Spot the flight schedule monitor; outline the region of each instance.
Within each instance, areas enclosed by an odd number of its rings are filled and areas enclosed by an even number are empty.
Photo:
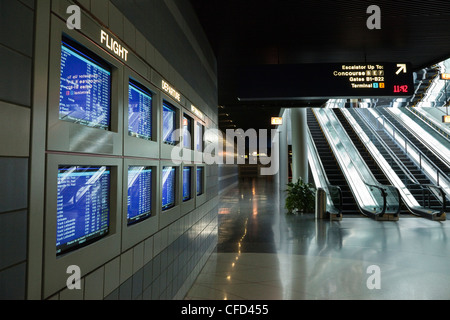
[[[197,195],[199,195],[203,194],[204,191],[203,184],[204,168],[202,167],[198,167],[197,170],[196,174],[197,184]]]
[[[127,203],[128,207],[127,218],[128,225],[130,225],[141,221],[151,216],[152,194],[152,167],[136,166],[130,166],[128,169],[128,190]]]
[[[193,120],[189,117],[188,116],[184,116],[183,119],[183,147],[189,149],[191,149],[191,134],[192,136],[191,128],[191,124]]]
[[[196,125],[196,133],[195,150],[199,152],[203,152],[203,133],[204,129],[202,124],[198,123]]]
[[[174,107],[165,102],[163,104],[163,141],[168,144],[175,145],[175,138],[173,133],[176,128],[176,111]]]
[[[183,170],[183,201],[187,201],[191,199],[191,174],[192,168],[190,167],[184,167]]]
[[[59,119],[109,131],[110,125],[111,83],[111,68],[102,60],[79,45],[64,37],[62,44],[61,53],[60,88]]]
[[[147,140],[151,140],[152,136],[152,94],[142,86],[135,82],[130,79],[129,86],[129,100],[128,127],[128,132],[130,136],[132,136]]]
[[[100,166],[61,166],[58,168],[57,197],[57,219],[56,242],[56,254],[59,255],[88,244],[107,234],[109,230],[110,196],[111,171],[110,167]]]
[[[162,210],[166,210],[175,206],[176,181],[176,169],[173,167],[163,167],[162,172]]]

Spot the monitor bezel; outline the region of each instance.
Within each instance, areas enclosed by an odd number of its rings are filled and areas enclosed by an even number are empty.
[[[130,219],[129,214],[129,209],[127,205],[127,209],[126,213],[127,221],[127,226],[129,227],[135,224],[137,224],[144,221],[149,218],[153,216],[154,213],[152,209],[153,201],[152,193],[153,191],[153,180],[154,168],[149,166],[142,166],[135,165],[131,166],[128,166],[128,170],[127,168],[128,173],[127,178],[128,178],[130,174],[131,168],[137,168],[142,167],[150,173],[150,189],[148,193],[148,195],[150,198],[150,207],[148,212],[145,212],[140,214],[135,217]],[[127,197],[129,194],[129,185],[127,185]],[[122,181],[126,181],[125,179]],[[127,200],[127,204],[128,206],[128,202]],[[126,169],[125,166],[124,169]]]
[[[178,219],[180,216],[182,200],[181,191],[180,193],[181,185],[181,175],[180,171],[182,166],[175,164],[171,161],[161,161],[160,164],[159,197],[159,201],[158,205],[160,208],[159,224],[159,228],[161,229],[167,226]],[[162,208],[162,171],[164,167],[171,167],[175,168],[175,206],[174,206],[163,211]]]
[[[195,196],[196,202],[196,207],[198,207],[205,203],[207,198],[206,192],[207,188],[206,181],[207,183],[206,174],[206,166],[203,164],[197,164],[195,170],[195,190],[196,198]],[[202,180],[203,188],[203,193],[199,195],[198,193],[197,195],[197,169],[199,168],[203,168]]]
[[[173,203],[170,204],[165,207],[161,206],[161,211],[164,212],[173,208],[177,205],[177,168],[174,166],[162,166],[161,171],[161,179],[163,176],[163,172],[166,168],[170,168],[170,170],[174,172],[174,175],[173,180],[174,178],[173,196],[174,198]],[[162,193],[162,191],[164,187],[164,183],[162,180],[161,186],[161,195]],[[161,200],[162,198],[162,194],[161,196]]]
[[[199,120],[195,121],[194,134],[194,151],[199,153],[203,154],[203,153],[205,146],[204,136],[205,132],[205,124],[201,121],[197,121]],[[196,144],[198,138],[199,140],[197,128],[199,126],[201,126],[202,130],[202,137],[200,138],[201,144],[201,150],[198,150]]]
[[[79,156],[60,154],[48,154],[46,167],[45,204],[45,217],[44,252],[44,265],[43,269],[44,277],[44,295],[47,296],[65,287],[67,278],[66,270],[69,265],[78,265],[85,275],[94,270],[101,265],[120,254],[121,228],[120,218],[122,214],[122,190],[120,190],[122,183],[122,159],[106,157],[88,156]],[[109,230],[108,234],[87,245],[63,254],[56,256],[57,196],[57,182],[58,170],[60,166],[71,166],[106,166],[111,168],[110,187],[110,197]]]
[[[182,128],[184,127],[183,125],[184,117],[185,117],[189,118],[190,122],[191,147],[187,149],[184,145],[184,132],[183,129],[181,133],[182,137],[182,141],[180,145],[182,149],[181,161],[184,163],[191,163],[195,160],[194,155],[195,157],[194,144],[195,133],[194,128],[195,130],[196,117],[190,111],[185,108],[183,108],[182,121]]]
[[[77,51],[80,53],[74,52],[77,54],[86,56],[86,60],[91,60],[92,64],[94,64],[103,69],[107,71],[110,75],[109,84],[111,90],[112,88],[112,68],[110,64],[105,61],[99,56],[76,41],[69,37],[63,34],[62,38],[61,45],[66,47],[69,51]],[[85,126],[93,128],[107,131],[111,131],[111,100],[112,94],[110,91],[109,101],[109,105],[108,107],[110,112],[108,119],[108,128],[102,128],[93,126],[89,126],[85,125]],[[76,121],[72,121],[64,120],[60,118],[60,120],[68,122],[77,123]],[[60,114],[60,108],[59,111]]]
[[[194,128],[195,120],[192,116],[185,112],[183,112],[182,122],[183,136],[183,141],[182,145],[185,152],[185,150],[193,151],[194,149]],[[188,126],[188,130],[190,135],[190,147],[186,147],[185,145],[184,126],[184,121],[185,117],[189,122]]]
[[[72,245],[68,247],[59,253],[57,252],[57,256],[62,256],[69,253],[73,251],[79,250],[81,248],[89,245],[108,235],[109,231],[109,218],[110,204],[109,202],[108,214],[108,227],[105,233],[95,236],[89,236],[85,242]],[[63,166],[64,167],[76,166],[79,167],[94,167],[92,166],[68,165],[59,165],[58,168],[58,175],[59,177],[59,172]],[[109,194],[108,197],[110,197],[111,191],[111,176],[112,178],[111,171],[112,173],[111,167],[107,166],[104,166],[108,168],[110,176]],[[81,237],[76,239],[72,241],[81,241]],[[96,166],[99,167],[104,167],[102,166]],[[57,246],[56,249],[58,249]]]
[[[160,110],[160,91],[153,85],[131,69],[125,67],[124,76],[124,117],[123,115],[124,123],[124,155],[127,156],[143,157],[155,159],[159,158],[160,154],[160,148],[159,141],[161,136],[160,129],[160,123],[159,119],[161,115]],[[146,140],[131,136],[128,133],[128,88],[130,79],[138,83],[152,93],[152,140]]]
[[[160,179],[160,165],[158,160],[136,159],[125,158],[123,168],[123,188],[122,192],[123,196],[122,204],[123,202],[122,233],[122,251],[126,250],[143,241],[154,234],[158,231],[159,219],[161,210],[160,209],[159,192],[158,187]],[[128,168],[131,166],[143,166],[152,168],[152,203],[151,208],[152,212],[151,216],[134,224],[128,225],[127,213],[128,209],[127,201],[128,191],[128,186],[126,182],[128,181]]]
[[[195,184],[195,176],[194,174],[196,169],[195,165],[191,164],[182,164],[180,169],[183,173],[184,172],[184,168],[188,167],[191,168],[190,176],[190,186],[191,194],[189,199],[187,200],[183,200],[183,191],[182,189],[181,191],[181,208],[180,206],[181,215],[184,215],[190,212],[195,209],[196,194],[195,189],[196,185]],[[183,176],[182,174],[181,181],[181,190],[183,185]]]
[[[153,106],[154,94],[139,82],[133,78],[130,77],[128,80],[128,88],[129,90],[132,86],[136,92],[138,90],[138,94],[142,94],[147,95],[150,99],[151,103],[150,120],[151,129],[150,130],[150,136],[148,137],[143,137],[132,135],[131,136],[128,124],[129,126],[129,121],[127,126],[128,130],[128,134],[129,136],[148,141],[152,141],[154,139],[153,130]],[[128,109],[128,119],[129,119],[130,111],[129,94],[128,96],[128,108],[123,108],[125,109],[123,110]],[[134,134],[138,135],[138,133],[134,132]]]
[[[181,182],[182,190],[182,202],[185,203],[193,199],[194,197],[193,193],[191,192],[193,191],[192,178],[193,169],[195,169],[194,166],[188,165],[183,165],[181,170],[182,172],[182,184]],[[185,169],[189,169],[189,197],[185,199],[184,192],[185,183],[184,178],[184,173]]]
[[[175,146],[177,145],[176,136],[174,137],[176,141],[171,142],[164,140],[164,108],[167,108],[171,110],[174,114],[174,118],[173,120],[175,128],[173,130],[172,134],[173,136],[177,129],[180,129],[180,127],[177,127],[177,119],[179,116],[179,109],[178,109],[169,102],[164,99],[163,98],[162,109],[161,107],[162,113],[162,124],[161,122],[162,130],[162,143],[171,146]]]
[[[50,38],[49,67],[49,89],[47,122],[48,120],[47,141],[47,149],[54,151],[88,153],[92,154],[121,155],[123,147],[123,91],[118,89],[123,87],[123,77],[124,67],[122,63],[83,34],[67,28],[66,24],[53,15],[51,19],[52,26]],[[84,125],[59,119],[60,81],[61,55],[63,37],[67,38],[76,43],[85,51],[101,59],[110,66],[111,72],[110,105],[110,130],[89,127]],[[105,142],[101,144],[95,143],[100,140]]]
[[[205,140],[204,139],[205,130],[206,126],[204,122],[200,120],[199,119],[198,117],[194,117],[193,131],[193,148],[191,152],[191,158],[193,162],[198,163],[203,163],[204,159]],[[198,151],[196,147],[196,142],[198,138],[198,134],[197,127],[199,125],[201,125],[203,129],[203,134],[201,138],[202,146],[202,150]]]
[[[176,137],[177,142],[176,140],[175,144],[168,144],[163,141],[163,105],[165,101],[168,104],[173,107],[176,113],[175,120],[176,128],[174,129],[180,132],[181,124],[181,114],[183,109],[181,105],[176,102],[163,92],[161,92],[160,97],[160,108],[159,106],[160,113],[159,117],[160,129],[160,158],[164,160],[170,160],[174,157],[171,156],[174,154],[182,159],[183,154],[182,141],[180,137]]]

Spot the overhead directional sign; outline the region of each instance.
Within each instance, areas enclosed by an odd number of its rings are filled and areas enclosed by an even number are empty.
[[[397,64],[398,69],[399,68],[396,73],[396,75],[398,75],[403,72],[403,73],[407,73],[407,65],[405,64]]]
[[[362,98],[385,97],[405,97],[412,96],[414,90],[412,70],[410,63],[332,63],[330,64],[306,64],[284,65],[263,65],[246,67],[240,70],[239,75],[240,81],[238,95],[238,100],[291,100],[337,98]]]

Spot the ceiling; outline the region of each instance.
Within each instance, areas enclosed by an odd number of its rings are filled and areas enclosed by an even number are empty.
[[[219,111],[220,128],[270,128],[270,117],[278,115],[280,107],[321,106],[326,100],[275,102],[241,102],[237,100],[236,86],[239,75],[239,68],[246,65],[345,62],[390,62],[403,61],[411,63],[415,71],[450,57],[450,0],[382,0],[376,1],[352,0],[190,0],[216,55],[218,68],[218,88],[219,105],[223,106]],[[368,7],[374,4],[381,8],[381,30],[369,30],[365,24],[371,14],[366,13]]]

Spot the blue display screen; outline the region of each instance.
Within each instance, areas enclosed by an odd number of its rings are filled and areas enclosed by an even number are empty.
[[[95,240],[107,234],[109,229],[110,195],[110,182],[111,168],[103,166],[91,166],[87,167],[77,166],[60,166],[58,170],[57,199],[57,219],[56,242],[56,254],[58,255],[90,243]]]
[[[61,49],[60,92],[59,115],[59,119],[66,121],[77,123],[91,127],[109,130],[110,126],[110,103],[111,81],[111,71],[108,65],[102,61],[93,54],[85,53],[88,52],[76,44],[67,39],[63,41]]]
[[[163,167],[162,172],[162,210],[165,210],[175,206],[175,200],[176,180],[175,167]]]
[[[183,201],[187,201],[187,200],[191,199],[191,167],[184,167],[183,170]]]
[[[170,144],[175,145],[175,138],[173,133],[176,128],[176,113],[175,108],[164,102],[163,105],[163,142]]]
[[[197,123],[196,128],[197,132],[196,133],[196,138],[195,147],[196,151],[203,152],[203,125],[202,125],[199,123]]]
[[[152,170],[150,167],[138,166],[133,166],[128,168],[128,190],[127,203],[128,207],[127,218],[128,225],[141,221],[151,216],[152,192]]]
[[[136,83],[130,80],[129,85],[129,95],[128,132],[130,136],[134,136],[142,139],[151,140],[152,136],[152,94]]]
[[[191,126],[192,120],[190,117],[184,116],[183,119],[183,147],[189,149],[191,149]]]
[[[199,195],[203,194],[203,178],[204,172],[203,174],[204,168],[202,167],[198,167],[196,171],[197,181],[197,195]]]

